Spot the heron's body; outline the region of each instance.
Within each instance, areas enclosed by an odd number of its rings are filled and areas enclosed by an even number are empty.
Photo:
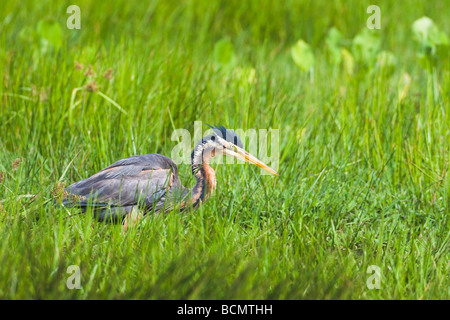
[[[68,196],[63,203],[69,206],[77,205],[84,211],[91,206],[100,221],[120,221],[129,214],[138,209],[146,213],[173,209],[177,204],[181,210],[190,207],[196,208],[210,196],[216,187],[215,172],[208,163],[213,156],[220,154],[230,154],[257,165],[276,174],[273,170],[268,167],[242,149],[242,143],[239,138],[234,132],[223,127],[213,127],[214,134],[205,137],[197,143],[192,153],[192,171],[196,179],[196,183],[193,188],[184,188],[179,179],[177,165],[169,158],[159,154],[138,155],[123,159],[116,162],[86,179],[77,182],[66,188]]]

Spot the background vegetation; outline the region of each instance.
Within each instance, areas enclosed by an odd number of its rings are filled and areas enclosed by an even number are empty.
[[[450,77],[448,1],[327,1],[323,0],[305,1],[88,1],[3,1],[0,14],[0,298],[50,298],[269,299],[449,299],[449,205]],[[218,188],[214,196],[196,212],[150,215],[138,228],[123,235],[121,227],[96,223],[90,214],[78,215],[76,210],[54,207],[53,200],[62,187],[92,174],[117,160],[134,154],[157,153],[169,155],[177,142],[170,139],[174,128],[186,128],[192,132],[195,120],[237,128],[280,128],[280,177],[262,176],[257,167],[216,165]],[[67,7],[76,3],[81,9],[81,30],[66,29]],[[66,286],[68,265],[81,266],[81,290],[69,290]],[[376,3],[381,9],[381,30],[367,30],[368,6]],[[381,290],[369,290],[366,285],[368,265],[381,267]],[[178,167],[185,186],[194,184],[188,164]],[[414,30],[414,22],[427,15],[433,21],[421,20]]]

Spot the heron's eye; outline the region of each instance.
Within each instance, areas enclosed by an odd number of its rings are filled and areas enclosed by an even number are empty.
[[[212,136],[211,139],[213,141],[215,141],[215,136]]]

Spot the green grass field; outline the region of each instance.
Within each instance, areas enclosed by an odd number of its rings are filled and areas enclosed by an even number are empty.
[[[449,155],[450,143],[450,50],[444,39],[424,55],[411,27],[415,20],[427,15],[444,35],[450,38],[449,1],[440,1],[328,1],[324,0],[304,1],[235,0],[229,1],[15,1],[5,0],[0,11],[0,299],[450,299]],[[79,215],[77,210],[54,206],[53,201],[61,187],[87,177],[115,161],[135,154],[158,153],[169,156],[177,143],[170,138],[176,128],[194,131],[194,121],[229,127],[235,129],[279,129],[279,177],[262,175],[259,168],[248,165],[215,165],[218,187],[214,195],[199,210],[150,215],[137,227],[123,234],[121,226],[97,223],[91,214]],[[297,66],[291,50],[300,38],[307,44],[306,56],[314,60],[313,66]],[[81,8],[81,30],[66,28],[66,8],[73,3]],[[373,3],[381,8],[381,29],[367,29],[367,7]],[[79,265],[81,289],[67,289],[68,266]],[[380,289],[369,289],[367,268],[373,265],[380,267]],[[194,185],[189,164],[180,164],[179,171],[183,185]],[[341,37],[329,35],[333,26]]]

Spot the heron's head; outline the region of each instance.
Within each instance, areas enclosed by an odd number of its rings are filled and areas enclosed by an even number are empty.
[[[202,140],[198,142],[192,154],[193,165],[195,164],[200,165],[204,160],[208,161],[212,157],[225,154],[255,165],[275,175],[279,175],[274,170],[255,157],[243,149],[243,144],[240,138],[234,131],[221,126],[210,126],[213,131],[213,133],[202,138]]]

